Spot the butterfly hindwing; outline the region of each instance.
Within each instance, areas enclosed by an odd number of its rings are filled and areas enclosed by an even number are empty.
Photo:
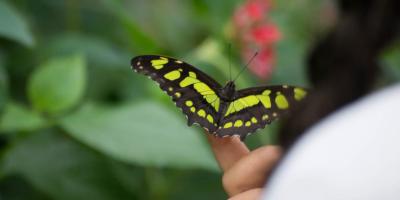
[[[225,113],[223,113],[224,117],[220,124],[216,134],[220,137],[238,135],[243,139],[249,134],[254,132],[258,129],[263,128],[274,120],[288,111],[290,107],[297,103],[304,98],[306,91],[302,88],[284,85],[277,86],[255,87],[238,91],[234,101],[230,103]]]
[[[181,108],[184,114],[187,116],[189,125],[197,123],[210,132],[216,131],[217,127],[216,121],[218,118],[218,113],[220,101],[217,92],[221,87],[219,84],[207,75],[187,63],[168,57],[155,55],[137,56],[131,60],[131,65],[134,70],[149,77],[158,83],[161,89],[171,96],[177,107]]]

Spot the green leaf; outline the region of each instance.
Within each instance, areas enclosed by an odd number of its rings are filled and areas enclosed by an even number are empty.
[[[385,49],[383,53],[381,55],[380,61],[382,72],[383,77],[387,83],[388,84],[393,83],[393,84],[399,81],[400,79],[400,61],[399,57],[400,53],[400,42],[396,42],[396,43]]]
[[[50,199],[35,188],[20,176],[9,176],[1,180],[0,185],[0,192],[2,199],[13,200],[27,200],[25,199],[34,200],[50,200]]]
[[[274,71],[271,77],[270,84],[285,84],[303,86],[307,86],[306,72],[304,58],[306,54],[306,50],[305,46],[300,43],[294,41],[287,38],[279,42],[277,46],[277,66]]]
[[[148,52],[146,53],[156,52],[160,50],[160,48],[157,44],[149,35],[144,32],[140,28],[137,24],[132,21],[132,17],[129,14],[130,11],[124,7],[123,2],[112,0],[103,0],[101,1],[108,10],[108,12],[113,14],[117,22],[121,25],[120,29],[126,31],[129,36],[129,40],[130,46],[143,53]]]
[[[2,56],[0,51],[0,117],[3,112],[7,103],[8,95],[8,75],[4,69]]]
[[[25,21],[22,16],[13,9],[7,2],[8,1],[0,1],[0,36],[13,40],[29,47],[31,47],[34,45],[34,41],[33,37],[31,33],[28,29],[28,27]]]
[[[63,136],[57,132],[53,131],[47,131],[29,135],[23,139],[18,141],[4,153],[1,169],[2,176],[16,174],[21,175],[27,179],[36,188],[54,199],[66,200],[75,199],[95,199],[102,200],[125,199],[135,199],[133,192],[136,188],[127,189],[121,180],[120,168],[126,168],[121,164],[110,160],[87,148],[82,147],[69,138]],[[121,173],[133,180],[141,176],[135,177],[130,173]]]
[[[67,116],[62,120],[61,125],[73,136],[79,140],[117,159],[132,163],[139,164],[146,166],[163,166],[183,168],[200,168],[215,171],[217,170],[217,166],[207,144],[202,139],[203,136],[196,132],[193,127],[188,127],[174,115],[164,108],[157,104],[152,102],[147,103],[131,104],[112,109],[104,108],[90,104],[85,106],[77,113]]]
[[[10,101],[7,105],[3,114],[0,121],[0,131],[2,132],[25,131],[29,131],[41,128],[47,125],[47,123],[39,114],[34,112],[34,111],[29,110],[21,105],[11,102]]]
[[[213,30],[214,34],[221,34],[225,24],[232,19],[232,16],[234,12],[236,6],[243,1],[239,0],[221,1],[207,0],[203,0],[201,4],[205,7],[204,8],[207,12],[197,20],[204,20],[205,23]]]
[[[117,67],[122,68],[126,68],[127,64],[132,56],[111,44],[110,41],[104,40],[100,38],[96,35],[86,35],[75,33],[64,33],[66,34],[58,35],[51,39],[46,42],[45,47],[40,53],[42,57],[50,57],[64,55],[70,55],[76,52],[83,52],[86,57],[89,64],[95,66],[96,68],[100,66],[101,67],[115,68]]]
[[[222,176],[218,175],[196,170],[197,171],[182,171],[179,173],[175,172],[174,176],[169,176],[168,183],[169,185],[168,190],[170,194],[166,199],[188,199],[188,194],[190,194],[190,200],[218,199],[229,199],[225,193],[221,183],[221,177]],[[180,187],[176,187],[177,184]]]
[[[40,111],[52,114],[58,114],[68,109],[77,104],[82,97],[84,93],[86,82],[86,66],[84,58],[81,56],[75,55],[77,56],[72,56],[53,59],[44,64],[34,72],[29,82],[28,89],[28,95],[34,107],[35,108]]]

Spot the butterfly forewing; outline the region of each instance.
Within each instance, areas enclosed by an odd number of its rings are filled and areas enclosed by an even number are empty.
[[[258,129],[263,128],[274,120],[289,111],[289,108],[303,99],[306,93],[304,89],[297,87],[282,85],[278,86],[271,86],[250,88],[238,91],[234,100],[229,105],[227,110],[223,113],[224,117],[220,124],[216,134],[219,136],[229,136],[238,135],[243,139],[250,133],[254,132]]]
[[[219,110],[220,100],[217,93],[221,87],[217,82],[199,70],[186,63],[169,57],[152,55],[134,57],[131,61],[131,67],[137,72],[146,75],[158,83],[161,89],[167,93],[188,118],[188,124],[198,123],[202,127],[211,132],[215,132],[217,128],[218,110]]]

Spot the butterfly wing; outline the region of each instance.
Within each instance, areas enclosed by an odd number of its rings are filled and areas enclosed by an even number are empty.
[[[177,107],[181,108],[182,112],[187,116],[188,121],[188,125],[192,125],[193,123],[197,123],[209,132],[215,132],[217,128],[216,120],[220,118],[218,113],[220,102],[217,92],[221,87],[219,84],[206,74],[186,63],[176,59],[164,56],[152,55],[137,56],[131,60],[131,65],[133,70],[149,77],[158,83],[161,89],[171,96]]]
[[[242,140],[249,134],[254,132],[258,129],[264,128],[268,124],[288,111],[290,107],[302,100],[306,96],[306,91],[302,88],[284,85],[280,85],[278,86],[270,86],[250,88],[238,91],[234,100],[229,105],[220,124],[215,134],[222,137],[238,135]]]

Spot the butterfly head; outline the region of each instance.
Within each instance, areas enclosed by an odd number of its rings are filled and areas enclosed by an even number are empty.
[[[226,85],[222,88],[220,94],[221,98],[229,101],[229,100],[233,99],[235,92],[235,85],[233,81],[228,81]]]

